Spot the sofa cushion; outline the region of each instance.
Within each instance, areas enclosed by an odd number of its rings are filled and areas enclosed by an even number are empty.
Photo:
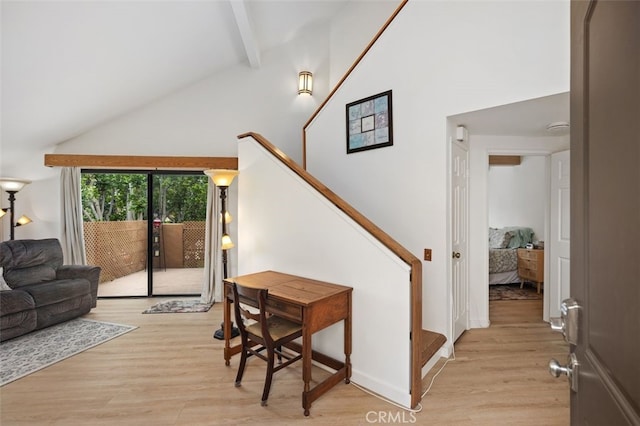
[[[36,309],[32,309],[6,315],[0,316],[0,341],[5,341],[27,333],[36,329],[37,323]]]
[[[56,270],[50,266],[44,264],[30,267],[8,270],[5,274],[5,278],[10,287],[15,289],[23,286],[56,280]]]
[[[66,279],[31,285],[20,287],[20,290],[26,291],[33,297],[36,307],[40,307],[61,302],[67,300],[86,295],[90,295],[91,289],[89,281],[85,279]]]
[[[0,315],[4,317],[4,316],[15,313],[35,309],[35,302],[29,293],[19,290],[11,290],[9,291],[3,291],[0,295]]]
[[[28,283],[48,281],[55,278],[55,271],[63,264],[63,254],[61,246],[58,240],[54,238],[49,239],[35,240],[16,240],[6,241],[0,244],[0,264],[4,269],[4,277],[10,287],[15,288],[25,284],[27,280],[33,280]]]
[[[36,329],[39,329],[75,318],[90,312],[92,299],[88,293],[83,296],[67,299],[57,303],[41,306],[36,308],[37,316],[37,320]]]

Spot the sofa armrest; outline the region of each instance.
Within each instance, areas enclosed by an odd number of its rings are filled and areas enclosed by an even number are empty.
[[[57,269],[56,278],[59,279],[63,279],[86,278],[90,283],[91,287],[92,307],[96,307],[97,301],[97,295],[99,279],[101,268],[97,266],[83,265],[62,265]]]

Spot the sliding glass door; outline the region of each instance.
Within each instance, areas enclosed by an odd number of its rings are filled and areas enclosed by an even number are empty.
[[[114,171],[84,170],[82,176],[82,191],[84,215],[85,242],[88,262],[102,267],[98,297],[122,297],[176,295],[199,295],[202,287],[204,260],[204,235],[208,178],[200,172]]]
[[[207,192],[208,177],[201,173],[196,175],[157,173],[152,176],[151,204],[152,208],[151,238],[152,242],[152,286],[150,295],[200,294],[204,276],[204,247]]]

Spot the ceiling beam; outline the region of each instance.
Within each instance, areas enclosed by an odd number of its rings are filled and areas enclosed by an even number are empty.
[[[505,155],[489,155],[489,165],[496,165],[513,166],[521,164],[521,156]]]
[[[155,170],[153,169],[168,170],[184,170],[188,169],[192,170],[221,169],[237,169],[238,165],[238,161],[236,157],[193,157],[171,156],[138,156],[116,155],[86,155],[64,154],[45,154],[44,165],[48,167],[80,167],[84,168],[109,169],[109,168]]]
[[[247,9],[245,0],[230,0],[229,2],[232,8],[235,18],[244,46],[245,50],[250,66],[255,69],[260,68],[260,50],[253,33],[253,28]]]

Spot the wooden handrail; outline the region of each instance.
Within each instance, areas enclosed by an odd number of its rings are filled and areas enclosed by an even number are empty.
[[[411,267],[410,277],[411,295],[411,334],[412,338],[411,353],[411,391],[412,407],[417,406],[421,398],[421,372],[422,366],[421,347],[422,325],[422,262],[408,250],[318,180],[260,134],[252,132],[248,132],[238,136],[238,139],[251,137],[258,143],[308,184],[315,189],[335,206],[361,226],[370,234]]]
[[[329,101],[360,62],[395,18],[406,4],[410,0],[402,0],[400,4],[378,32],[376,34],[367,46],[331,91],[327,97],[319,106],[303,126],[302,133],[302,163],[303,161],[302,167],[306,170],[306,129]]]

